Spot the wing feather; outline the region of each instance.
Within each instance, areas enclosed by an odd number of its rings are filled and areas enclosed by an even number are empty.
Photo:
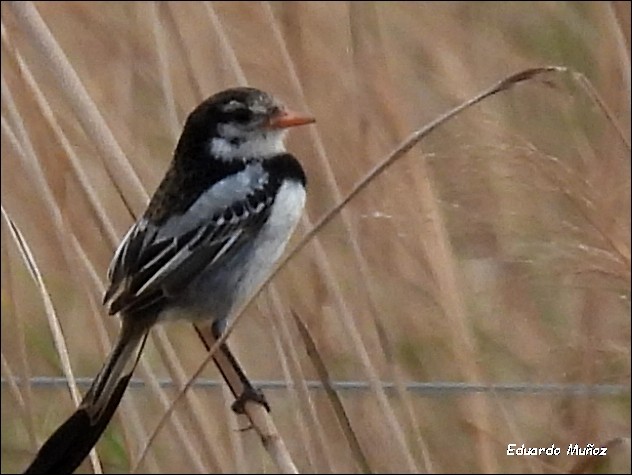
[[[180,218],[185,225],[185,232],[178,234],[172,231],[177,228],[178,216],[169,219],[169,232],[166,238],[160,227],[143,218],[133,226],[115,254],[108,273],[111,283],[104,300],[110,305],[110,313],[154,311],[173,297],[204,270],[217,265],[240,249],[242,245],[260,230],[269,214],[279,184],[262,181],[262,186],[254,189],[241,199],[219,209],[213,207],[208,219],[201,222],[196,226],[191,226],[192,218],[185,213]],[[194,208],[196,215],[200,216],[200,204]]]

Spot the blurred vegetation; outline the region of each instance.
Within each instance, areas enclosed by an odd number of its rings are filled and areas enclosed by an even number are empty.
[[[37,9],[109,127],[146,192],[152,193],[168,165],[183,120],[199,101],[218,90],[246,82],[277,95],[294,109],[311,111],[318,120],[314,130],[293,130],[287,145],[307,169],[309,188],[306,218],[293,243],[354,184],[413,130],[508,74],[530,67],[559,64],[585,75],[613,114],[613,122],[569,73],[526,82],[486,101],[441,127],[374,182],[277,276],[272,293],[261,294],[229,339],[251,379],[290,380],[294,388],[267,392],[279,428],[301,472],[357,472],[359,468],[323,391],[311,389],[307,400],[296,388],[317,376],[288,311],[292,308],[305,322],[333,380],[412,382],[630,384],[630,2],[34,2]],[[119,239],[141,211],[139,193],[111,172],[112,161],[86,130],[69,96],[76,93],[55,79],[52,58],[43,56],[7,1],[2,3],[2,206],[24,236],[46,283],[76,376],[94,376],[118,325],[100,309],[100,287],[115,246],[103,221],[86,200],[90,190]],[[508,472],[629,471],[630,395],[490,394],[431,394],[391,391],[385,400],[374,389],[339,392],[352,426],[373,472]],[[105,472],[199,472],[186,447],[198,455],[207,473],[274,471],[253,432],[237,432],[241,422],[229,412],[230,401],[219,389],[192,389],[203,409],[183,401],[137,468],[138,455],[176,391],[149,387],[130,389],[124,406],[98,447]],[[2,375],[5,379],[64,374],[41,298],[4,220],[2,230]],[[2,385],[2,473],[22,471],[40,444],[73,409],[67,388]],[[172,346],[185,375],[191,375],[206,354],[189,324],[172,324],[149,342],[138,378],[174,377]],[[611,443],[610,456],[602,466],[576,457],[507,457],[507,444],[541,447]],[[70,148],[64,148],[25,77],[18,55],[32,74]],[[87,188],[78,178],[68,150],[75,154],[88,181]],[[27,154],[20,121],[35,154]],[[178,422],[190,438],[175,435]],[[203,377],[220,378],[210,366]],[[44,193],[38,167],[51,194]],[[9,111],[13,100],[20,120]]]

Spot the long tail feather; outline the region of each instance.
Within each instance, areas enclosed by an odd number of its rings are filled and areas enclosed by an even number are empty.
[[[26,469],[25,474],[70,474],[80,465],[97,442],[107,426],[120,402],[131,378],[145,343],[148,332],[147,328],[128,328],[124,325],[118,342],[75,413],[60,426],[49,438],[40,449],[30,466]]]

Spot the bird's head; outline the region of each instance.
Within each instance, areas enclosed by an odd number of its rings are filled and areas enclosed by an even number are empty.
[[[196,108],[189,116],[183,132],[181,142],[186,138],[190,141],[203,144],[212,155],[223,160],[265,158],[285,153],[284,137],[288,128],[311,123],[316,120],[312,117],[292,112],[270,95],[257,89],[241,87],[225,90],[210,97]]]

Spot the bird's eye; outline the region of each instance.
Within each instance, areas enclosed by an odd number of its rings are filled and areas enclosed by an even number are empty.
[[[253,116],[252,112],[248,109],[242,108],[243,109],[238,109],[232,112],[231,116],[234,121],[243,124],[250,122],[252,120]]]

